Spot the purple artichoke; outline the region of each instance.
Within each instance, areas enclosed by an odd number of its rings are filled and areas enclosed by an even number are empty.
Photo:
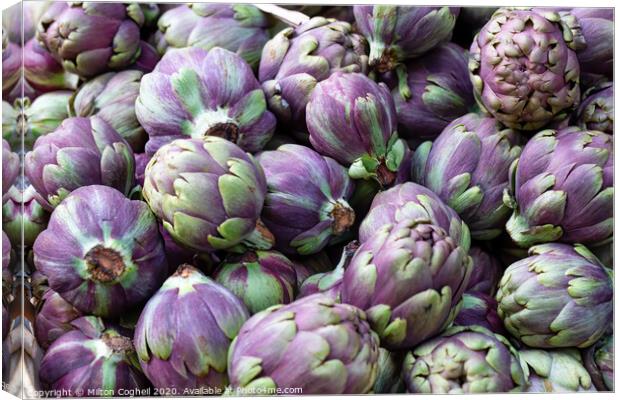
[[[228,257],[212,276],[217,282],[228,289],[244,302],[251,314],[257,313],[277,304],[287,304],[293,301],[297,290],[296,274],[294,264],[283,255],[275,251],[249,251],[241,255]]]
[[[333,299],[317,294],[296,301],[287,305],[274,306],[251,317],[243,326],[232,344],[228,354],[228,369],[232,387],[239,393],[255,394],[270,390],[295,388],[305,394],[363,394],[372,389],[378,372],[379,342],[377,336],[368,326],[364,312],[351,305],[336,303]]]
[[[497,301],[492,297],[484,293],[471,291],[463,294],[463,299],[461,308],[454,320],[454,326],[470,326],[474,325],[481,326],[495,333],[504,335],[506,333],[502,319],[498,316],[497,309]]]
[[[549,351],[538,349],[526,349],[520,350],[519,354],[521,358],[527,365],[530,372],[529,379],[529,386],[526,391],[529,392],[539,393],[552,392],[556,393],[592,391],[596,391],[592,383],[592,380],[583,364],[578,350],[574,349],[560,349]]]
[[[614,128],[614,95],[613,82],[608,82],[595,87],[585,93],[585,97],[580,106],[577,112],[576,118],[576,122],[583,130],[597,130],[612,135]]]
[[[613,285],[612,272],[606,269],[591,252],[581,245],[570,245],[556,243],[534,246],[529,249],[530,256],[511,265],[507,268],[500,282],[496,298],[498,302],[498,313],[508,331],[526,345],[538,348],[575,347],[584,348],[590,346],[605,334],[612,320],[613,312]]]
[[[482,117],[475,114],[468,114],[455,120],[448,125],[434,142],[427,142],[419,146],[414,155],[413,168],[413,180],[435,192],[444,202],[455,210],[469,227],[473,239],[487,240],[497,237],[502,232],[511,210],[503,201],[503,194],[509,185],[509,172],[511,164],[519,157],[522,148],[518,146],[520,139],[518,134],[512,130],[503,128],[495,119]]]
[[[471,393],[522,391],[527,388],[528,369],[517,351],[506,338],[478,326],[452,327],[432,340],[426,342],[406,354],[403,369],[404,380],[409,393],[455,394]]]
[[[469,282],[466,289],[466,292],[480,292],[489,295],[494,296],[496,292],[498,283],[501,277],[503,268],[498,259],[493,255],[477,246],[472,246],[469,253],[472,259],[472,271]]]
[[[140,28],[144,21],[144,15],[139,3],[131,3],[127,4],[119,3],[92,2],[66,3],[53,3],[41,17],[37,30],[37,38],[63,66],[69,72],[74,73],[83,78],[88,78],[112,70],[122,69],[134,63],[140,54]]]
[[[2,142],[2,188],[3,204],[5,201],[5,196],[20,174],[20,159],[17,153],[12,152],[9,143],[3,139]]]
[[[2,90],[3,98],[7,99],[8,97],[13,95],[12,90],[22,91],[18,87],[16,90],[16,86],[20,80],[22,69],[22,52],[20,46],[9,41],[3,28],[2,35]]]
[[[419,220],[406,220],[400,223],[384,225],[360,245],[344,273],[341,291],[342,302],[354,305],[366,311],[371,326],[381,339],[382,346],[389,350],[400,350],[416,345],[439,333],[452,322],[458,310],[462,295],[469,281],[472,262],[465,249],[441,227]]]
[[[56,292],[47,288],[38,306],[34,327],[37,343],[44,349],[48,349],[53,342],[64,334],[74,329],[71,323],[76,319],[82,317],[82,313],[65,300]]]
[[[164,13],[158,20],[158,30],[154,38],[158,52],[163,53],[172,48],[200,48],[208,51],[216,47],[220,47],[237,54],[253,67],[257,66],[261,55],[261,50],[269,38],[267,30],[268,21],[265,15],[255,6],[247,4],[210,4],[192,3],[194,4],[181,5]]]
[[[23,59],[24,77],[29,86],[38,92],[46,92],[58,90],[68,89],[72,90],[76,89],[78,82],[78,76],[65,70],[63,67],[43,45],[33,38],[26,42],[23,51]]]
[[[135,152],[141,152],[147,139],[147,134],[138,121],[134,108],[139,92],[141,79],[145,73],[137,70],[127,70],[119,72],[109,72],[88,81],[79,88],[70,99],[68,108],[70,116],[87,117],[95,115],[101,118],[119,133],[129,144]]]
[[[525,146],[517,164],[511,173],[511,194],[504,199],[514,211],[506,226],[513,240],[522,247],[528,247],[534,244],[555,241],[570,243],[585,243],[596,244],[610,239],[613,235],[613,137],[607,134],[595,131],[583,131],[579,128],[570,127],[559,130],[544,130],[535,135]]]
[[[40,233],[46,229],[50,215],[39,202],[40,197],[32,186],[28,185],[24,190],[20,190],[17,186],[12,186],[7,195],[7,200],[2,209],[2,228],[10,239],[13,246],[17,248],[23,245],[28,247],[32,246]]]
[[[144,75],[140,83],[140,93],[135,105],[136,117],[149,135],[146,152],[152,154],[165,144],[175,139],[187,137],[200,138],[206,136],[219,136],[234,142],[246,151],[255,152],[263,148],[272,136],[276,123],[275,117],[268,111],[265,96],[249,65],[238,56],[231,52],[218,47],[208,52],[199,48],[187,48],[167,52],[152,73]]]
[[[367,38],[370,46],[369,65],[379,72],[384,72],[396,69],[399,64],[408,59],[418,57],[440,44],[449,41],[459,12],[459,7],[418,7],[379,5],[360,5],[352,7],[358,31]]]
[[[614,335],[612,334],[604,337],[596,343],[583,351],[584,364],[590,375],[597,390],[602,391],[614,391]]]
[[[562,22],[559,13],[532,9],[515,9],[503,8],[498,10],[476,36],[470,50],[470,58],[469,67],[476,98],[480,106],[485,109],[506,126],[517,129],[535,130],[551,122],[565,119],[574,107],[578,105],[580,96],[579,81],[580,68],[575,51],[578,44],[568,27]]]
[[[133,153],[129,145],[114,129],[98,116],[88,118],[76,117],[65,119],[59,127],[53,132],[38,138],[32,151],[25,156],[25,173],[32,185],[48,204],[43,205],[49,208],[55,207],[72,191],[83,186],[102,184],[116,189],[127,195],[134,186],[134,164]]]
[[[404,99],[397,87],[392,90],[398,119],[400,136],[406,139],[435,139],[451,121],[468,113],[476,107],[472,86],[468,76],[467,53],[464,49],[453,43],[446,43],[437,47],[422,57],[411,61],[407,63],[407,84],[412,98]]]
[[[226,373],[227,352],[230,344],[248,317],[247,309],[235,295],[206,276],[190,265],[185,264],[180,266],[176,273],[167,279],[159,291],[149,300],[141,314],[135,330],[134,341],[140,364],[144,372],[154,386],[159,389],[178,390],[179,395],[185,389],[212,388],[222,392],[228,381]]]
[[[136,183],[141,186],[144,186],[145,172],[147,166],[151,158],[150,156],[145,153],[134,153],[135,170],[134,174]]]
[[[145,181],[142,194],[155,214],[163,221],[163,226],[179,244],[199,252],[211,252],[217,249],[225,249],[249,242],[266,250],[272,246],[273,238],[259,219],[267,189],[264,173],[254,158],[246,153],[233,143],[218,137],[208,136],[203,139],[182,139],[176,140],[160,148],[148,164],[145,173]]]
[[[263,222],[275,236],[277,247],[286,253],[305,255],[317,253],[344,233],[354,224],[355,213],[347,201],[353,193],[354,185],[347,175],[347,170],[331,158],[325,157],[306,147],[292,144],[280,146],[277,151],[267,151],[257,155],[257,160],[265,172],[267,189],[262,217]]]
[[[163,282],[167,273],[166,258],[156,219],[145,202],[129,200],[116,190],[105,186],[91,185],[73,191],[52,213],[47,229],[38,236],[33,246],[35,266],[48,278],[50,287],[81,312],[105,317],[118,315],[149,298]]]
[[[88,316],[74,320],[71,324],[74,328],[57,339],[49,348],[41,361],[39,375],[41,381],[44,386],[52,390],[62,391],[70,396],[101,395],[113,397],[122,395],[124,391],[134,391],[148,388],[148,382],[140,370],[135,350],[130,338],[126,336],[125,332],[112,326],[105,324],[100,318]]]
[[[359,73],[350,73],[336,72],[327,79],[320,82],[312,92],[306,111],[306,119],[312,146],[321,154],[332,158],[349,168],[349,175],[355,179],[373,179],[383,186],[390,186],[395,182],[400,168],[408,163],[404,160],[408,151],[407,143],[398,138],[395,106],[389,90],[383,83],[378,84]]]
[[[366,73],[367,61],[364,38],[352,32],[350,23],[319,17],[315,17],[295,28],[289,27],[279,32],[273,39],[269,40],[263,48],[258,77],[266,94],[270,110],[277,116],[279,121],[294,129],[305,131],[306,107],[311,94],[317,83],[326,79],[335,71]]]
[[[461,219],[456,212],[446,205],[438,196],[428,189],[411,181],[394,187],[378,194],[374,198],[370,209],[360,226],[359,233],[359,240],[362,244],[371,237],[378,229],[387,224],[392,224],[407,220],[420,221],[426,221],[441,228],[448,233],[465,252],[469,251],[471,239],[468,227]]]

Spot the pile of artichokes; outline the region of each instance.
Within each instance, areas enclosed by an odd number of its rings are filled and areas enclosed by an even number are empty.
[[[613,196],[613,9],[487,8],[432,6],[286,6],[210,3],[38,2],[17,5],[3,17],[2,286],[3,387],[15,394],[57,396],[169,396],[613,391]]]

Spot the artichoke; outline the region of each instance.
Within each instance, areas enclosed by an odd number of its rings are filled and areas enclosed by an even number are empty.
[[[614,95],[613,82],[608,82],[595,87],[585,93],[585,97],[580,106],[577,112],[576,118],[576,122],[583,130],[595,130],[604,132],[611,135],[613,134],[614,126]]]
[[[506,196],[506,203],[515,210],[505,227],[514,241],[522,247],[528,247],[534,244],[555,241],[570,243],[586,243],[595,245],[610,239],[613,235],[613,137],[607,134],[595,131],[583,131],[575,126],[559,130],[543,130],[533,137],[525,146],[517,164],[511,173],[511,196]]]
[[[145,173],[145,181],[142,194],[155,214],[163,221],[163,226],[179,244],[199,252],[209,252],[219,249],[231,248],[245,242],[250,242],[262,248],[269,249],[273,243],[273,238],[259,219],[267,189],[264,173],[253,157],[243,152],[237,145],[218,137],[209,136],[203,139],[182,139],[176,140],[160,148],[148,164]]]
[[[388,88],[383,83],[378,84],[360,73],[350,73],[336,72],[327,79],[319,82],[312,92],[306,110],[306,120],[312,146],[321,154],[332,158],[349,168],[349,175],[355,179],[374,179],[382,186],[391,186],[396,180],[400,168],[408,164],[405,160],[408,150],[407,144],[398,138],[395,107]]]
[[[437,337],[415,348],[406,355],[403,368],[404,379],[408,393],[458,394],[469,393],[523,391],[527,386],[528,369],[517,351],[506,338],[478,326],[454,327],[447,330]]]
[[[404,382],[402,378],[402,371],[403,357],[401,353],[391,352],[383,348],[379,348],[378,373],[372,392],[375,394],[381,394],[404,393]]]
[[[121,192],[105,186],[91,185],[73,191],[52,213],[47,229],[38,236],[33,247],[35,264],[38,270],[47,276],[50,287],[81,312],[105,317],[116,316],[141,303],[153,294],[165,279],[167,267],[162,240],[159,234],[157,221],[144,202],[125,198]]]
[[[392,90],[398,119],[400,136],[406,139],[435,139],[451,121],[468,113],[476,107],[472,86],[468,76],[467,52],[459,46],[453,43],[447,43],[438,46],[420,58],[407,62],[407,84],[412,98],[404,99],[397,87]]]
[[[335,71],[366,73],[367,61],[364,38],[352,32],[350,23],[319,17],[315,17],[295,28],[289,27],[279,32],[263,47],[258,76],[266,95],[270,110],[277,116],[279,121],[294,129],[305,131],[306,107],[312,91],[318,82],[325,80]]]
[[[185,5],[181,5],[165,12],[158,20],[158,26],[159,30],[154,37],[156,47],[161,54],[172,48],[200,48],[208,51],[216,47],[220,47],[237,54],[253,67],[258,65],[262,50],[269,37],[267,31],[268,21],[265,15],[255,6],[247,4],[210,4],[193,3]]]
[[[37,342],[43,349],[48,349],[53,342],[64,334],[74,329],[71,323],[78,318],[82,317],[82,313],[65,300],[56,292],[48,288],[44,293],[42,298],[37,306],[37,311],[34,326],[34,330]]]
[[[577,347],[584,348],[595,343],[606,331],[612,321],[613,311],[613,273],[605,268],[591,252],[581,245],[569,245],[556,243],[534,246],[529,249],[530,256],[514,263],[507,268],[500,282],[496,298],[498,302],[498,313],[508,331],[526,345],[539,348]]]
[[[489,295],[494,296],[497,289],[497,285],[502,275],[502,266],[497,258],[493,255],[477,246],[472,246],[469,253],[472,259],[472,271],[469,282],[466,288],[466,292],[480,292]]]
[[[590,375],[597,390],[602,391],[614,391],[614,335],[612,334],[604,337],[592,346],[588,348],[583,352],[584,364]]]
[[[53,3],[42,16],[37,27],[37,38],[63,66],[69,72],[74,73],[83,78],[88,78],[112,70],[122,69],[134,63],[140,54],[140,28],[144,22],[144,15],[139,3],[116,3],[84,2],[66,3]]]
[[[454,320],[454,326],[471,326],[475,325],[484,327],[492,332],[504,335],[505,331],[503,323],[497,312],[497,301],[492,297],[484,293],[478,292],[467,292],[463,294],[462,306]]]
[[[165,282],[159,291],[149,300],[141,314],[133,337],[142,370],[157,389],[178,390],[179,396],[185,389],[211,388],[223,391],[228,381],[226,373],[227,351],[230,344],[248,317],[247,309],[235,295],[206,276],[190,265],[184,264],[171,276]]]
[[[574,50],[578,48],[578,42],[569,29],[562,21],[558,13],[533,9],[515,9],[503,8],[498,10],[476,36],[470,50],[469,68],[476,99],[480,106],[509,128],[528,130],[535,130],[551,122],[564,120],[578,104],[580,95],[579,82],[580,67]]]
[[[407,182],[380,193],[374,197],[371,208],[362,222],[359,231],[359,240],[362,244],[384,225],[396,223],[407,220],[422,221],[427,221],[441,228],[448,233],[465,252],[469,251],[471,239],[468,227],[461,219],[456,212],[443,203],[441,199],[430,190],[420,185],[411,182]]]
[[[46,229],[49,219],[49,214],[43,207],[39,201],[40,197],[32,186],[28,185],[25,189],[21,189],[17,186],[12,186],[7,195],[7,200],[2,208],[2,227],[10,239],[14,247],[18,248],[23,245],[24,246],[31,247],[40,233]]]
[[[142,187],[144,186],[145,172],[147,166],[151,158],[150,156],[145,153],[134,153],[134,158],[135,170],[134,174],[136,183]]]
[[[594,387],[590,376],[582,363],[580,354],[578,350],[569,348],[547,351],[540,349],[524,349],[520,350],[519,354],[521,358],[527,365],[530,371],[529,379],[530,385],[527,389],[527,392],[571,392],[596,391]]]
[[[389,350],[398,350],[412,347],[436,335],[451,323],[458,312],[462,295],[469,281],[472,261],[463,247],[442,228],[423,220],[406,220],[396,224],[388,224],[380,228],[359,247],[345,271],[342,282],[341,295],[342,302],[356,306],[366,311],[371,327],[380,336],[382,346]]]
[[[298,145],[290,144],[281,146],[275,151],[268,151],[258,154],[257,160],[263,169],[266,177],[267,191],[262,217],[263,222],[275,236],[277,246],[285,253],[305,255],[316,253],[345,233],[354,223],[355,213],[347,201],[353,193],[354,186],[347,174],[346,169],[330,158],[322,156],[311,149]]]
[[[229,349],[228,358],[228,369],[232,387],[238,392],[251,394],[266,393],[270,390],[295,388],[305,394],[365,394],[372,389],[378,372],[379,342],[377,336],[368,326],[364,312],[351,305],[336,303],[333,299],[317,294],[296,301],[290,304],[275,306],[256,314],[245,323]]]
[[[229,257],[214,273],[214,280],[228,289],[244,302],[251,314],[254,314],[277,304],[287,304],[293,301],[297,290],[296,273],[293,263],[283,255],[275,251],[248,251],[242,255]]]
[[[3,204],[5,201],[5,196],[20,174],[20,158],[17,153],[12,152],[9,143],[3,139],[2,142],[2,188]]]
[[[448,205],[454,209],[469,227],[473,239],[488,240],[500,235],[510,215],[510,208],[503,203],[503,192],[509,187],[509,172],[511,164],[519,157],[521,150],[518,133],[502,127],[496,120],[479,116],[475,114],[468,114],[455,120],[448,125],[434,142],[427,142],[419,146],[414,155],[413,168],[413,179],[417,182],[433,191]]]
[[[103,395],[112,397],[121,395],[125,391],[134,391],[148,388],[148,382],[140,370],[134,347],[130,338],[121,330],[103,322],[100,318],[89,316],[74,320],[71,324],[74,328],[57,339],[49,348],[41,361],[39,375],[41,383],[52,390],[62,391],[70,396]]]
[[[16,99],[12,108],[10,104],[3,102],[3,137],[15,148],[21,148],[23,140],[24,149],[28,150],[32,149],[34,143],[38,137],[45,135],[57,129],[64,119],[68,117],[67,105],[72,94],[70,91],[55,91],[40,95],[32,102],[26,97]]]
[[[352,7],[358,31],[367,38],[370,46],[369,65],[379,72],[384,72],[394,70],[407,59],[418,57],[440,44],[449,41],[459,12],[459,7],[419,7],[384,5],[358,5]]]
[[[134,106],[139,93],[141,77],[145,74],[137,70],[127,70],[119,72],[111,72],[100,75],[88,81],[80,87],[71,98],[69,102],[69,116],[88,117],[95,114],[105,121],[121,135],[129,144],[135,152],[142,152],[147,138],[147,134],[138,121],[135,114]]]
[[[3,28],[2,35],[2,94],[5,99],[14,95],[14,91],[21,91],[17,84],[20,80],[22,69],[22,51],[19,45],[9,41]]]
[[[72,191],[83,186],[100,184],[114,188],[127,195],[134,186],[134,164],[133,153],[129,145],[114,129],[98,116],[88,118],[76,117],[65,119],[55,131],[37,139],[33,149],[25,158],[25,171],[27,178],[44,200],[44,206],[51,209],[56,206]]]
[[[199,48],[187,48],[167,52],[152,73],[144,75],[140,83],[139,95],[135,105],[137,119],[149,135],[146,152],[152,154],[165,144],[175,139],[187,137],[200,138],[206,136],[218,136],[232,141],[246,151],[255,152],[263,148],[272,136],[276,123],[275,117],[268,111],[265,96],[249,65],[238,56],[219,47],[208,52]]]
[[[46,92],[67,89],[73,90],[77,87],[78,81],[78,75],[66,71],[63,67],[46,48],[45,46],[33,38],[27,41],[24,46],[23,53],[23,61],[24,77],[29,86],[38,92]]]

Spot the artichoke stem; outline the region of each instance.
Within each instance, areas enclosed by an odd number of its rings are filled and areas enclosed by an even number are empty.
[[[214,136],[223,138],[232,142],[236,143],[238,139],[239,129],[237,125],[232,123],[227,122],[225,123],[218,123],[209,128],[205,133],[205,136]]]
[[[378,167],[376,173],[376,178],[382,188],[390,187],[394,182],[396,178],[396,172],[392,171],[382,162]]]
[[[174,273],[173,276],[178,276],[182,278],[187,278],[193,273],[197,271],[198,271],[198,269],[190,264],[184,263],[186,264],[181,264]]]
[[[333,219],[332,226],[332,231],[334,235],[341,235],[350,228],[353,224],[355,220],[355,211],[351,207],[338,203],[337,202],[331,212],[331,215]]]
[[[115,353],[122,353],[129,352],[133,351],[133,345],[131,339],[124,336],[120,336],[112,335],[106,332],[101,337],[102,341]]]
[[[105,247],[101,245],[97,245],[89,250],[85,256],[85,260],[87,264],[87,268],[92,278],[97,281],[105,283],[114,281],[124,272],[125,268],[122,256],[116,251]]]
[[[243,243],[250,248],[253,249],[267,250],[272,248],[275,243],[275,237],[264,224],[259,218],[256,224],[256,228],[250,235]]]

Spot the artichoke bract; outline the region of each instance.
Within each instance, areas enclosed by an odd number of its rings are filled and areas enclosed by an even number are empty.
[[[33,187],[29,184],[25,189],[21,190],[15,185],[7,192],[7,199],[5,203],[2,207],[2,229],[9,237],[14,247],[18,247],[22,245],[31,247],[40,233],[46,229],[50,215],[39,202],[39,196]]]
[[[276,119],[267,109],[265,96],[249,65],[242,58],[227,50],[218,47],[208,51],[198,48],[185,48],[167,52],[157,65],[153,72],[145,75],[141,78],[139,95],[135,105],[137,119],[149,135],[149,140],[146,145],[146,152],[152,154],[165,144],[175,139],[187,137],[200,138],[206,136],[222,137],[235,143],[246,151],[255,152],[261,149],[270,139],[275,129]]]
[[[226,372],[228,347],[248,317],[248,311],[242,302],[231,292],[215,282],[190,265],[185,264],[180,266],[174,274],[167,279],[159,291],[148,301],[139,318],[134,335],[134,341],[140,364],[144,372],[154,386],[160,389],[175,389],[180,394],[186,389],[208,388],[223,391],[228,382]]]
[[[256,314],[245,323],[229,349],[228,358],[228,370],[232,388],[239,394],[258,394],[268,390],[294,388],[305,394],[363,394],[371,391],[377,375],[379,351],[379,341],[376,334],[370,329],[363,311],[349,304],[340,304],[321,294],[316,294],[285,305],[275,306]]]
[[[584,364],[591,377],[596,389],[600,391],[614,391],[614,335],[612,334],[604,337],[592,346],[588,348],[583,352]]]
[[[119,133],[129,144],[135,152],[141,152],[147,139],[147,134],[138,121],[135,114],[134,106],[139,93],[141,79],[144,73],[137,70],[126,70],[119,72],[111,72],[100,75],[88,81],[80,87],[71,98],[68,109],[70,116],[87,117],[95,115],[101,118]]]
[[[391,352],[383,348],[379,348],[378,375],[372,390],[373,394],[404,393],[404,383],[402,377],[402,371],[403,357],[402,353]]]
[[[609,78],[613,78],[614,51],[613,52],[614,32],[614,8],[577,7],[568,10],[559,12],[563,19],[570,28],[572,32],[583,40],[583,44],[578,49],[577,55],[582,73],[599,74],[603,74]]]
[[[407,220],[426,221],[443,229],[467,252],[471,242],[469,229],[456,212],[444,203],[435,193],[424,187],[412,182],[407,182],[375,195],[370,209],[360,226],[359,233],[359,240],[362,244],[379,229],[384,225],[396,223]]]
[[[394,88],[392,92],[398,117],[399,131],[400,136],[406,139],[434,139],[451,121],[468,113],[476,107],[472,86],[469,77],[467,53],[464,49],[453,43],[446,43],[437,47],[421,57],[407,63],[407,85],[411,93],[411,98],[407,99],[403,98],[398,88]]]
[[[435,192],[444,202],[455,210],[469,227],[473,239],[488,240],[500,235],[512,211],[503,201],[503,194],[509,185],[509,172],[511,165],[520,155],[519,134],[510,129],[504,129],[495,119],[482,117],[475,114],[468,114],[451,122],[434,142],[425,142],[416,149],[413,162],[413,180]]]
[[[52,344],[41,361],[39,373],[40,380],[45,387],[54,390],[64,390],[72,396],[83,396],[95,392],[100,396],[108,396],[112,397],[123,395],[122,391],[132,391],[149,388],[149,383],[140,370],[134,347],[131,340],[124,331],[105,323],[100,318],[88,316],[77,319],[72,322],[73,329],[60,337]]]
[[[526,349],[520,350],[519,355],[529,368],[530,373],[529,378],[529,386],[526,391],[539,393],[552,392],[571,392],[596,391],[592,382],[592,380],[582,362],[578,349],[560,349],[548,351],[540,349]]]
[[[278,117],[279,122],[299,130],[305,131],[306,106],[311,94],[317,83],[326,79],[335,71],[366,73],[367,61],[364,38],[352,32],[350,23],[320,17],[315,17],[294,28],[290,27],[281,31],[265,44],[260,62],[258,77],[266,94],[270,110]]]
[[[503,8],[498,10],[476,36],[470,50],[469,68],[476,99],[480,106],[505,125],[512,128],[526,130],[535,130],[551,122],[565,119],[579,103],[580,95],[579,80],[580,70],[578,60],[574,50],[578,48],[578,44],[568,27],[562,22],[559,14],[551,11],[539,12],[534,9],[515,9]]]
[[[359,247],[345,271],[342,282],[341,295],[342,302],[354,305],[366,311],[371,327],[380,336],[382,346],[389,350],[397,350],[410,348],[439,333],[452,322],[459,308],[462,295],[468,283],[471,272],[471,259],[464,248],[442,228],[424,221],[407,220],[397,224],[388,224],[380,228]]]
[[[528,369],[516,350],[505,337],[478,326],[454,327],[447,330],[436,338],[426,342],[407,353],[403,367],[404,380],[408,393],[460,394],[469,393],[523,391],[527,386]]]
[[[50,209],[57,206],[72,191],[80,187],[91,185],[105,185],[116,189],[127,195],[134,186],[134,164],[133,153],[128,143],[109,125],[101,117],[94,116],[89,118],[75,117],[65,119],[56,130],[37,139],[32,151],[25,155],[25,171],[27,178],[46,203],[44,206]]]
[[[303,146],[291,144],[281,146],[275,151],[265,151],[256,156],[265,174],[267,185],[267,193],[261,219],[275,236],[277,247],[286,253],[305,255],[316,253],[345,233],[355,222],[355,213],[347,201],[353,193],[354,186],[345,169],[333,159],[322,156],[313,150]]]
[[[522,247],[528,247],[534,244],[555,241],[571,243],[585,243],[595,245],[608,240],[613,236],[613,136],[597,131],[585,131],[575,127],[569,127],[559,130],[543,130],[528,141],[511,175],[510,195],[505,200],[514,211],[506,226],[507,231],[515,242]]]
[[[134,174],[136,183],[143,187],[144,185],[145,171],[148,164],[151,158],[150,156],[145,153],[134,153],[135,168],[135,172]]]
[[[495,333],[504,335],[506,333],[504,328],[503,321],[499,317],[497,311],[497,301],[492,297],[484,293],[478,292],[467,292],[463,294],[463,299],[461,308],[454,320],[454,326],[481,326]]]
[[[312,92],[306,110],[306,120],[312,146],[321,154],[332,158],[349,168],[349,175],[355,179],[374,179],[383,187],[391,186],[396,180],[400,168],[408,163],[404,161],[408,151],[407,144],[397,136],[397,124],[394,103],[388,88],[382,83],[377,84],[369,78],[359,73],[336,72],[318,84]]]
[[[5,197],[10,188],[12,187],[20,174],[20,160],[18,154],[11,151],[11,147],[6,140],[2,139],[2,188],[3,204],[5,201]]]
[[[58,90],[69,89],[74,90],[77,86],[79,77],[75,74],[66,71],[63,67],[42,44],[33,38],[26,42],[23,49],[23,61],[24,77],[27,83],[34,89],[39,92],[46,92]]]
[[[497,289],[497,285],[501,277],[503,270],[502,266],[498,259],[493,255],[477,246],[472,246],[469,253],[472,259],[472,270],[469,282],[466,289],[467,292],[480,292],[489,295],[494,296]]]
[[[17,84],[20,80],[21,75],[22,59],[21,54],[22,52],[20,46],[9,41],[3,28],[2,35],[2,90],[3,98],[6,99],[13,94],[12,92],[14,89],[19,91],[19,89],[15,89]]]
[[[74,329],[70,322],[82,317],[82,313],[65,300],[56,292],[48,288],[43,295],[37,307],[37,311],[34,323],[34,329],[37,342],[43,349],[47,349],[53,342],[64,334]]]
[[[131,307],[139,305],[154,293],[164,280],[167,273],[167,265],[162,242],[155,217],[144,202],[125,198],[121,192],[105,186],[91,185],[73,191],[52,213],[47,229],[38,236],[33,247],[35,264],[38,270],[47,276],[50,287],[80,311],[104,317],[117,316]]]
[[[275,305],[282,304],[287,304],[293,301],[297,290],[296,273],[293,263],[283,255],[275,251],[249,251],[240,256],[232,256],[225,260],[216,271],[213,276],[217,282],[228,289],[244,302],[251,314],[254,314]]]
[[[576,347],[584,348],[593,344],[604,335],[612,320],[613,310],[613,285],[612,272],[603,266],[595,256],[583,246],[554,243],[534,246],[529,249],[530,256],[514,263],[507,268],[500,282],[496,298],[498,302],[498,314],[503,320],[507,330],[527,346],[538,348]]]
[[[273,237],[259,220],[267,188],[264,173],[254,158],[230,141],[217,137],[208,136],[203,139],[178,139],[160,148],[147,165],[143,190],[142,194],[155,214],[162,220],[164,227],[176,242],[184,246],[199,252],[211,252],[217,249],[231,248],[249,240],[260,248],[269,249],[273,243]]]
[[[607,82],[596,87],[585,93],[585,97],[577,111],[576,122],[583,130],[595,130],[604,132],[608,134],[612,135],[614,130],[614,95],[613,82]]]
[[[24,150],[31,150],[38,137],[45,135],[55,130],[68,116],[67,106],[72,93],[71,91],[57,91],[49,92],[36,97],[33,102],[27,97],[19,98],[14,101],[13,107],[9,104],[3,101],[3,137],[15,148],[21,148],[23,140]]]
[[[52,3],[41,17],[37,29],[37,40],[42,43],[63,66],[69,72],[74,73],[83,78],[91,77],[110,70],[121,69],[130,65],[139,57],[141,49],[140,44],[140,28],[144,22],[144,15],[139,3],[116,3],[84,2],[66,3]]]
[[[154,35],[155,46],[161,54],[169,49],[190,47],[210,50],[216,47],[220,47],[237,54],[253,67],[258,65],[263,47],[269,38],[267,29],[269,23],[267,17],[255,6],[247,4],[222,4],[194,3],[176,7],[165,12],[158,20],[158,31]]]
[[[379,5],[358,5],[352,7],[358,31],[367,38],[370,48],[369,65],[379,72],[386,72],[394,69],[406,59],[418,57],[441,43],[449,41],[460,9],[456,7],[422,7]]]

